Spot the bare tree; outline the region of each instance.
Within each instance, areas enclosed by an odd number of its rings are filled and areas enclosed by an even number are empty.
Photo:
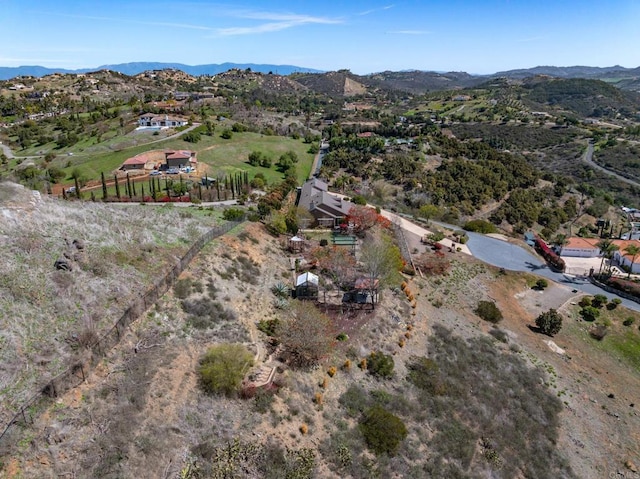
[[[379,231],[374,231],[370,238],[364,242],[361,251],[360,261],[362,265],[362,269],[366,279],[365,288],[371,296],[374,305],[378,289],[385,284],[389,284],[402,268],[403,262],[399,248],[394,244],[388,236]]]
[[[321,358],[329,353],[334,336],[329,318],[317,309],[313,303],[300,301],[293,301],[287,316],[278,323],[275,334],[294,365],[304,367],[317,363]]]

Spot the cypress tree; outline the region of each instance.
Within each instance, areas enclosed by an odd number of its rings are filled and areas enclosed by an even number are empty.
[[[121,199],[121,195],[117,175],[114,175],[114,179],[116,192],[116,195],[119,201]]]
[[[129,173],[127,173],[126,180],[126,185],[127,193],[130,199],[133,197],[131,186],[131,182],[130,180]]]
[[[78,199],[82,198],[81,197],[80,187],[79,184],[78,177],[76,174],[74,177],[75,190],[75,194]]]
[[[103,198],[102,198],[105,202],[107,199],[107,189],[104,172],[101,172],[101,178],[102,186]]]

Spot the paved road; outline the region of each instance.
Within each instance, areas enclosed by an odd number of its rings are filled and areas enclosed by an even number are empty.
[[[585,153],[582,158],[582,161],[586,163],[593,168],[605,173],[633,186],[640,188],[640,183],[633,180],[625,177],[614,172],[596,163],[593,159],[593,155],[594,149],[593,145],[590,141]]]
[[[517,245],[476,233],[468,232],[469,238],[467,245],[473,256],[489,264],[513,271],[530,272],[585,293],[592,295],[603,294],[609,298],[618,298],[622,300],[622,304],[632,310],[640,311],[640,304],[628,300],[594,286],[587,278],[554,272],[538,257],[528,250]]]

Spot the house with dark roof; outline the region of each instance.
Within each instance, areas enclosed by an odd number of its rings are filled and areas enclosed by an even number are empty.
[[[195,151],[186,150],[172,151],[174,150],[169,150],[165,152],[165,157],[167,168],[182,168],[186,166],[191,166],[195,168],[197,164],[196,153]]]
[[[312,178],[306,182],[299,190],[296,205],[309,211],[319,226],[332,227],[338,225],[348,215],[349,211],[353,205],[342,198],[328,192],[328,184],[317,178]]]

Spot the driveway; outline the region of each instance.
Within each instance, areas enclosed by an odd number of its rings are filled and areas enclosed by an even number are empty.
[[[538,257],[531,252],[520,246],[480,234],[468,232],[469,239],[467,243],[472,255],[489,264],[512,271],[529,272],[549,279],[557,283],[565,285],[573,289],[590,295],[603,294],[610,299],[617,298],[621,299],[624,306],[635,311],[640,311],[640,304],[605,291],[592,284],[586,276],[576,276],[566,273],[557,273],[553,271]]]

